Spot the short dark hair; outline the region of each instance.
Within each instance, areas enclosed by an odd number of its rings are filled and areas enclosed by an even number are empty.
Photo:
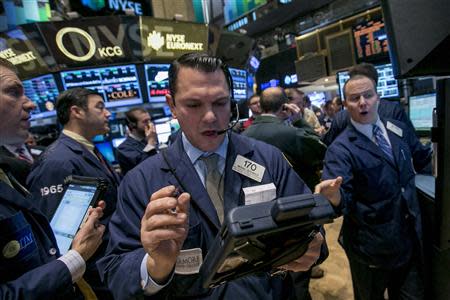
[[[350,68],[348,73],[350,77],[344,84],[343,89],[344,99],[345,101],[346,95],[345,95],[347,83],[352,80],[357,79],[359,79],[365,77],[369,79],[373,82],[375,91],[377,90],[378,78],[378,73],[376,69],[373,64],[367,63],[362,63],[357,65]]]
[[[13,72],[17,75],[18,73],[18,71],[16,67],[8,60],[0,57],[0,67],[4,67]]]
[[[175,99],[175,94],[177,90],[177,79],[179,71],[181,67],[192,68],[203,72],[210,73],[214,72],[220,69],[224,73],[230,92],[230,97],[233,98],[233,91],[232,80],[230,72],[227,66],[223,63],[221,59],[210,55],[206,53],[198,52],[191,52],[183,55],[172,62],[169,69],[169,89],[173,99]]]
[[[65,91],[58,96],[56,103],[57,118],[59,122],[63,125],[67,124],[70,120],[70,109],[73,105],[80,107],[85,110],[89,109],[88,108],[88,97],[91,95],[97,95],[102,97],[100,94],[93,90],[84,88],[74,88]]]
[[[284,104],[288,103],[288,99],[286,95],[286,94],[282,88],[274,88],[276,89],[264,90],[261,94],[260,101],[260,105],[263,112],[266,113],[274,113],[278,112],[282,108]]]
[[[134,123],[135,127],[137,122],[136,112],[148,113],[146,110],[140,107],[136,107],[129,110],[125,113],[127,127],[133,127],[131,123]]]

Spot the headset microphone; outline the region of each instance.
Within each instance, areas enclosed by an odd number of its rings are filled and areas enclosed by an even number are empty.
[[[235,104],[236,110],[236,117],[234,121],[225,129],[224,129],[217,131],[217,134],[220,135],[225,133],[235,127],[236,125],[239,121],[239,109],[237,101]]]

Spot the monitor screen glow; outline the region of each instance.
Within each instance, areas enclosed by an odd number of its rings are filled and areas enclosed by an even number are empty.
[[[42,76],[23,81],[24,92],[26,96],[32,100],[36,106],[36,109],[31,112],[31,120],[36,119],[54,116],[56,115],[55,107],[55,103],[59,93],[54,77],[50,74]]]
[[[168,73],[170,65],[168,64],[145,64],[144,69],[145,67],[146,84],[149,97],[151,102],[165,102],[165,95],[169,93],[169,78]]]
[[[242,101],[247,99],[247,73],[245,70],[233,68],[229,68],[233,82],[233,94],[234,100],[239,101],[237,102]]]
[[[421,131],[428,131],[432,126],[432,120],[433,110],[436,106],[436,94],[432,93],[433,94],[427,94],[415,96],[411,96],[409,99],[409,115],[410,119],[416,130]]]
[[[392,64],[384,64],[380,65],[376,65],[375,67],[377,71],[379,76],[378,81],[377,91],[381,98],[395,98],[400,96],[399,92],[398,83],[393,74]],[[345,99],[343,89],[345,83],[349,78],[348,71],[341,71],[336,74],[339,88],[340,95],[342,99]]]
[[[135,65],[124,65],[122,66],[115,66],[100,68],[85,69],[68,71],[61,72],[61,76],[64,88],[67,89],[78,87],[88,88],[96,91],[104,98],[106,108],[139,104],[143,102],[137,73]]]

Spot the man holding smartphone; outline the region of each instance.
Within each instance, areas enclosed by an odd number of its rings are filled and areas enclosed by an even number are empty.
[[[86,266],[85,261],[89,259],[100,245],[105,227],[97,222],[103,213],[104,202],[98,207],[91,210],[87,221],[74,238],[71,251],[58,258],[60,254],[51,228],[46,218],[35,205],[39,200],[23,195],[28,191],[16,186],[17,182],[11,175],[9,170],[0,164],[0,299],[45,299],[52,298],[79,299],[89,291],[82,278]],[[27,137],[30,124],[30,113],[35,106],[24,94],[23,86],[16,73],[15,67],[5,59],[0,58],[0,145],[24,142]],[[82,288],[73,289],[74,283]]]
[[[122,174],[125,175],[130,170],[147,158],[157,153],[158,140],[155,126],[151,120],[150,114],[144,108],[133,108],[125,113],[127,125],[129,130],[129,135],[121,145],[117,149],[118,159],[121,169]]]

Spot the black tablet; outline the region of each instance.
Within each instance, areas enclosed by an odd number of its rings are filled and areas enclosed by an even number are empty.
[[[80,227],[87,217],[89,207],[96,205],[98,201],[102,198],[106,190],[107,186],[106,180],[99,178],[76,176],[70,175],[65,180],[65,190],[59,205],[51,220],[50,224],[53,231],[61,254],[65,254],[70,248],[73,239]]]
[[[307,249],[308,245],[320,228],[321,224],[332,222],[336,215],[328,200],[320,194],[297,195],[281,198],[268,202],[236,207],[229,212],[220,231],[201,266],[200,273],[205,288],[210,288],[241,277],[258,272],[276,271],[278,267],[283,265],[301,256]]]

